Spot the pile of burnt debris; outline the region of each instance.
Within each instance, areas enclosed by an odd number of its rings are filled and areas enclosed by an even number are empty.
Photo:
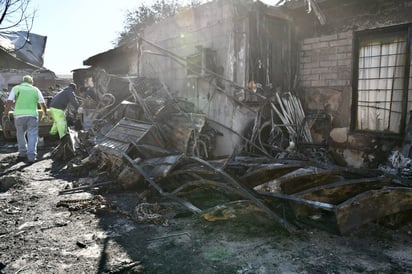
[[[216,145],[216,140],[222,133],[212,127],[204,114],[195,112],[191,104],[173,97],[166,86],[156,79],[134,78],[105,75],[96,84],[95,95],[84,93],[82,98],[83,130],[71,129],[69,141],[60,145],[53,151],[53,157],[69,162],[67,167],[73,170],[78,169],[97,170],[112,179],[101,182],[95,172],[82,184],[63,190],[63,195],[116,183],[126,189],[137,187],[155,192],[158,197],[175,201],[186,209],[210,221],[235,219],[246,210],[258,211],[276,222],[289,232],[293,232],[303,224],[310,224],[344,234],[366,223],[378,220],[389,225],[399,226],[412,210],[412,189],[381,169],[372,170],[347,168],[335,165],[329,160],[325,146],[307,148],[295,145],[310,142],[310,131],[302,126],[297,130],[305,118],[298,99],[291,94],[278,97],[268,105],[277,120],[262,123],[258,114],[248,136],[238,135],[244,140],[245,146],[236,150],[228,157],[218,159],[211,157]],[[117,86],[116,95],[107,92]]]

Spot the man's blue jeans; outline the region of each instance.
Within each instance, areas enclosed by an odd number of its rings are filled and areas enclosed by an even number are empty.
[[[19,157],[27,157],[28,161],[35,161],[37,154],[38,130],[38,118],[33,116],[24,116],[20,117],[18,115],[15,119],[16,134],[17,138]]]

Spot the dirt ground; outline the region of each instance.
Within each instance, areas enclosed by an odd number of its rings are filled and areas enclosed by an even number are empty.
[[[39,147],[40,160],[32,165],[16,162],[17,150],[14,143],[1,141],[0,160],[0,273],[162,273],[166,274],[205,273],[261,273],[412,273],[412,220],[394,230],[372,222],[344,236],[302,225],[296,234],[290,235],[280,227],[257,212],[251,212],[248,217],[227,221],[209,222],[180,208],[166,200],[159,200],[163,217],[154,222],[145,223],[133,216],[141,200],[141,193],[134,191],[125,191],[112,185],[91,191],[65,192],[68,188],[79,185],[84,175],[70,171],[64,163],[53,161],[49,156],[54,143]],[[75,199],[82,199],[75,203],[69,203]]]

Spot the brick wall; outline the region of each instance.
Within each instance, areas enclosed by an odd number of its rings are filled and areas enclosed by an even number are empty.
[[[353,35],[351,31],[346,32],[304,39],[301,43],[300,60],[300,86],[304,88],[327,87],[343,87],[351,85],[352,67],[352,41]]]
[[[306,112],[323,110],[331,116],[331,128],[329,144],[330,151],[339,162],[358,167],[365,166],[375,166],[386,159],[386,155],[395,147],[396,139],[391,139],[384,135],[371,137],[370,135],[351,131],[352,99],[352,88],[354,41],[354,34],[358,31],[372,30],[412,23],[412,9],[411,0],[330,0],[326,1],[320,1],[319,6],[327,20],[325,25],[320,24],[314,13],[308,14],[304,8],[294,10],[290,13],[294,19],[296,35],[299,42],[299,60],[298,73],[300,98],[304,101],[303,106]]]

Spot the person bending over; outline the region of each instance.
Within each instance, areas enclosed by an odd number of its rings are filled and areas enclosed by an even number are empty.
[[[77,111],[79,107],[79,103],[75,96],[76,84],[72,83],[57,93],[52,99],[50,106],[50,114],[53,120],[53,124],[50,130],[50,135],[54,135],[58,134],[60,139],[64,138],[67,133],[67,121],[65,111],[69,104]]]

